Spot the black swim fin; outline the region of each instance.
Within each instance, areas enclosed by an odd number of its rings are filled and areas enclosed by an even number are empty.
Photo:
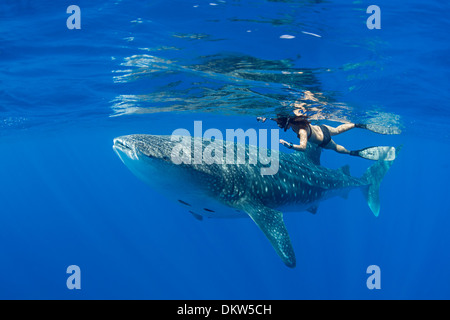
[[[356,124],[355,127],[357,128],[366,129],[375,133],[386,135],[397,135],[401,134],[401,129],[397,127],[385,127],[380,125],[374,124]]]
[[[396,154],[396,150],[394,147],[384,146],[377,146],[349,152],[351,153],[349,155],[362,157],[362,158],[370,160],[379,161],[377,160],[391,161],[395,160]]]

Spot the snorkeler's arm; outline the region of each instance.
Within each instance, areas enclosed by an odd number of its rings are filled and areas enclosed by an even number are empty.
[[[299,132],[300,140],[300,144],[298,145],[294,145],[296,144],[289,143],[283,140],[279,140],[281,141],[279,142],[290,149],[293,149],[297,151],[305,151],[306,149],[308,138],[308,136],[306,130],[302,129]]]
[[[303,129],[300,129],[299,133],[300,139],[300,145],[294,145],[293,148],[294,149],[298,151],[305,151],[307,146],[308,136],[307,131]]]

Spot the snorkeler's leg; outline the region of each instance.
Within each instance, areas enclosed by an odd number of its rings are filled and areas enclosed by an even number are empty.
[[[332,139],[325,148],[326,149],[333,150],[339,153],[344,154],[351,154],[351,151],[347,150],[346,148],[341,145],[336,144]]]
[[[330,132],[330,135],[333,136],[343,133],[357,127],[357,125],[352,123],[345,123],[347,124],[343,124],[335,128],[333,127],[327,126]]]

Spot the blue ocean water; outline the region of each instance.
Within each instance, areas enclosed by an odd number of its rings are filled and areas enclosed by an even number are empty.
[[[147,1],[125,0],[95,2],[83,0],[57,1],[1,0],[0,5],[0,270],[0,299],[450,299],[449,209],[448,204],[450,108],[448,104],[450,75],[448,2],[440,0],[406,2],[379,0],[375,3],[365,1],[185,0]],[[381,185],[381,214],[375,219],[359,190],[352,191],[348,199],[334,198],[322,203],[316,216],[306,212],[284,216],[296,254],[298,267],[290,269],[284,265],[251,219],[209,219],[199,222],[178,205],[167,200],[132,175],[112,150],[112,138],[131,133],[170,134],[179,127],[193,131],[194,121],[202,121],[203,129],[275,128],[255,121],[255,117],[294,110],[299,104],[331,126],[343,121],[374,123],[403,129],[401,135],[386,136],[355,129],[335,139],[352,150],[374,145],[403,145],[402,151]],[[321,164],[334,169],[350,163],[352,175],[361,176],[372,162],[324,151]],[[374,3],[381,8],[381,29],[368,30],[366,8]],[[76,4],[81,8],[81,29],[68,30],[66,7]],[[81,270],[81,290],[68,290],[66,268],[77,264]],[[368,290],[366,268],[376,264],[381,270],[381,289]],[[287,141],[295,139],[293,132],[279,133]]]

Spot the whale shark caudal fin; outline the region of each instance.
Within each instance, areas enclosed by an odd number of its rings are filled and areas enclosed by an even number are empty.
[[[368,184],[362,190],[365,197],[371,210],[376,217],[378,216],[380,211],[379,188],[383,178],[389,169],[392,165],[394,161],[386,161],[380,160],[366,170],[361,180]],[[397,156],[402,146],[396,147],[395,156]]]
[[[282,260],[288,267],[293,268],[295,267],[296,263],[295,255],[288,232],[284,224],[282,212],[269,208],[261,204],[256,204],[252,203],[241,207],[247,213],[263,232],[269,240],[275,250]]]

